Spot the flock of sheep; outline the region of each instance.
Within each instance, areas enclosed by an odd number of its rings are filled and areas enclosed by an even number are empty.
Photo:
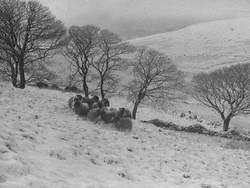
[[[81,117],[87,117],[88,120],[92,122],[97,123],[98,121],[102,121],[107,124],[108,123],[112,123],[115,128],[120,131],[131,131],[132,129],[132,117],[131,113],[128,109],[124,108],[120,108],[118,109],[114,108],[110,108],[110,104],[109,100],[105,98],[101,100],[100,101],[98,96],[93,96],[92,98],[84,97],[80,95],[76,95],[76,96],[70,98],[68,102],[69,107],[78,115]]]

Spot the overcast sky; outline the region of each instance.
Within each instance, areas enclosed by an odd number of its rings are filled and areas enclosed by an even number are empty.
[[[170,29],[179,28],[183,26],[197,22],[218,19],[239,17],[250,16],[250,0],[40,0],[41,3],[49,7],[53,13],[67,25],[67,26],[74,25],[95,24],[118,32],[125,37],[135,37],[164,31]]]

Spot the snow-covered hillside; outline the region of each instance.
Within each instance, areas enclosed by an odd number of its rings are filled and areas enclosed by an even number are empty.
[[[74,94],[50,90],[42,90],[32,87],[28,87],[24,90],[14,89],[8,84],[0,84],[0,188],[143,188],[250,188],[250,154],[249,147],[243,143],[215,137],[209,137],[202,135],[164,130],[155,127],[150,124],[144,124],[134,120],[134,127],[132,133],[124,133],[116,131],[107,125],[91,123],[75,115],[67,106],[67,99]],[[151,114],[149,110],[145,112],[140,108],[139,115],[149,118]],[[114,98],[111,103],[117,107],[122,102]],[[241,145],[247,146],[242,148],[238,149]]]
[[[136,39],[130,41],[132,44],[142,46],[147,46],[169,55],[182,71],[190,73],[194,73],[202,71],[210,71],[223,66],[243,62],[249,62],[250,42],[250,18],[242,18],[240,19],[225,20],[203,23],[189,26],[180,30]]]

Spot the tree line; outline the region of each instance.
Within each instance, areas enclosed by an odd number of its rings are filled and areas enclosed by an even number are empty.
[[[0,0],[0,73],[2,77],[11,80],[13,86],[19,88],[24,89],[27,83],[33,81],[37,78],[53,77],[53,75],[48,69],[46,65],[47,60],[57,54],[62,54],[70,65],[73,67],[71,75],[72,79],[76,77],[80,78],[83,92],[87,98],[91,92],[89,85],[94,79],[97,83],[97,89],[103,99],[109,93],[115,92],[119,82],[119,78],[118,71],[125,70],[130,66],[133,74],[131,80],[125,87],[128,98],[134,105],[132,113],[134,120],[139,105],[147,101],[155,103],[161,103],[176,97],[176,90],[183,88],[184,82],[184,75],[177,68],[168,57],[157,51],[143,47],[137,48],[128,43],[123,41],[116,33],[93,25],[77,26],[72,26],[67,30],[63,23],[54,17],[48,8],[36,1],[10,0]],[[249,93],[250,89],[249,80],[250,65],[244,64],[221,69],[211,73],[201,73],[193,77],[193,97],[198,101],[219,113],[224,123],[224,131],[228,130],[230,121],[234,117],[241,114],[248,114],[250,111],[250,102]],[[131,56],[129,60],[124,57]]]

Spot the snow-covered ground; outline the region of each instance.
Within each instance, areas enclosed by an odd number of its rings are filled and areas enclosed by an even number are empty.
[[[140,46],[147,46],[157,50],[171,57],[176,65],[182,70],[188,73],[196,73],[202,71],[210,71],[221,67],[243,62],[249,62],[250,41],[249,43],[250,35],[250,18],[239,18],[237,19],[232,19],[208,22],[209,23],[202,23],[189,26],[179,30],[136,39],[130,41],[132,44]]]
[[[8,84],[0,83],[0,188],[122,188],[224,188],[250,188],[250,150],[249,143],[240,142],[214,137],[209,137],[202,135],[162,130],[149,124],[144,124],[137,121],[133,122],[134,126],[132,133],[124,133],[113,130],[109,125],[94,124],[76,116],[67,106],[67,99],[74,94],[50,90],[42,90],[32,87],[28,87],[24,90],[14,89]],[[145,117],[149,119],[158,117],[159,114],[148,108],[139,109],[139,119]],[[128,106],[125,101],[114,97],[111,101],[112,106]],[[183,121],[176,116],[171,119],[185,123],[189,120]],[[173,116],[167,113],[168,117]]]

